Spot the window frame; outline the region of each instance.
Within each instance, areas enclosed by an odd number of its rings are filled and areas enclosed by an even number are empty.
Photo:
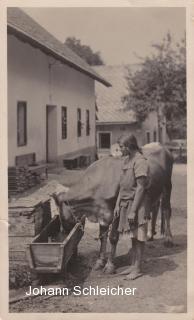
[[[157,142],[157,131],[158,130],[154,129],[153,134],[153,142]]]
[[[82,136],[82,129],[81,114],[81,108],[77,108],[77,136],[78,138]]]
[[[27,101],[20,100],[18,101],[17,102],[17,146],[19,147],[26,146],[27,144]],[[19,119],[19,109],[20,107],[24,107],[24,117],[23,130],[24,132],[23,135],[24,133],[23,140],[25,142],[21,143],[20,140],[20,131],[21,131],[19,127],[20,120]]]
[[[112,132],[110,131],[99,131],[98,134],[98,149],[101,150],[110,150],[112,143]],[[101,145],[100,141],[101,143],[100,135],[103,134],[109,134],[110,136],[110,147],[108,148],[102,148]]]
[[[146,142],[147,144],[151,143],[151,134],[150,134],[150,131],[146,131]],[[149,136],[149,139],[148,139],[148,136]],[[148,141],[149,140],[149,141]]]
[[[91,127],[90,126],[90,110],[88,109],[86,109],[86,136],[89,136],[90,134]]]
[[[67,138],[67,107],[65,106],[61,106],[61,136],[62,140],[68,139]],[[63,111],[65,115],[65,121],[64,123],[63,115]]]

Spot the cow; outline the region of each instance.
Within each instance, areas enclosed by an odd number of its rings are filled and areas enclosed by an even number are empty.
[[[61,193],[55,196],[55,200],[59,208],[61,223],[65,230],[70,231],[77,221],[85,215],[90,221],[99,223],[99,236],[101,243],[99,256],[94,267],[95,270],[103,268],[105,272],[112,273],[115,271],[114,260],[119,235],[117,229],[117,223],[114,217],[114,210],[119,190],[119,185],[123,161],[123,157],[115,157],[111,155],[96,161],[88,167],[78,182],[69,189],[67,193]],[[170,225],[171,209],[170,201],[172,185],[171,180],[173,164],[173,159],[171,153],[164,147],[157,143],[152,143],[142,147],[143,155],[147,158],[149,166],[149,180],[148,191],[150,196],[152,221],[150,231],[150,237],[152,240],[155,232],[155,226],[159,203],[161,206],[161,233],[165,235],[165,245],[170,247],[173,243]],[[106,249],[108,234],[111,247],[107,262],[106,261]]]

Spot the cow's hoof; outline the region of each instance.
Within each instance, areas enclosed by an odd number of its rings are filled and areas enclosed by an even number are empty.
[[[150,237],[148,237],[148,241],[153,241],[154,239],[154,237],[152,236]]]
[[[106,260],[104,259],[99,258],[99,260],[98,258],[93,268],[93,270],[97,271],[98,270],[102,270],[100,269],[104,268],[105,264],[106,264]]]
[[[172,237],[166,237],[165,241],[164,242],[164,246],[169,248],[173,247],[173,242]]]
[[[104,273],[109,274],[114,274],[115,272],[115,265],[113,263],[109,262],[108,261],[103,270]]]

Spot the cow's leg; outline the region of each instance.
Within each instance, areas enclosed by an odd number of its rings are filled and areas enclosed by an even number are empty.
[[[159,208],[160,204],[160,200],[159,200],[152,206],[151,213],[151,220],[149,220],[148,225],[148,231],[147,238],[148,236],[148,241],[153,241],[154,237],[154,236],[156,233],[156,224]]]
[[[108,274],[111,274],[115,272],[114,258],[115,258],[117,244],[119,239],[119,232],[117,231],[118,229],[119,217],[118,217],[113,220],[109,237],[110,242],[111,246],[110,252],[108,258],[108,260],[103,271]]]
[[[164,217],[165,221],[165,236],[164,245],[168,247],[172,247],[173,245],[172,232],[171,234],[170,222],[171,212],[169,208],[166,208],[162,210],[162,213]]]
[[[172,187],[171,180],[169,180],[167,184],[166,184],[162,194],[161,207],[162,220],[162,224],[161,233],[163,233],[165,234],[165,238],[164,245],[168,247],[169,247],[173,246],[173,242],[171,230],[170,226],[171,212],[171,206],[170,202],[171,192]]]
[[[102,269],[105,265],[106,261],[106,250],[108,234],[109,226],[100,225],[100,232],[99,236],[101,243],[100,248],[100,252],[99,257],[96,262],[93,269],[96,270]]]

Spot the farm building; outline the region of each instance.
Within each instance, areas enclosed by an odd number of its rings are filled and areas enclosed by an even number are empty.
[[[8,163],[11,168],[16,166],[48,163],[50,162],[62,165],[68,164],[68,160],[93,161],[96,153],[95,138],[95,80],[108,87],[111,85],[108,82],[96,73],[90,66],[54,37],[19,8],[8,8],[8,111]]]
[[[108,89],[100,84],[96,84],[97,118],[96,126],[98,154],[100,156],[108,153],[112,144],[116,143],[121,135],[128,133],[134,133],[138,140],[140,146],[153,141],[158,141],[158,120],[156,112],[151,112],[144,122],[141,124],[137,122],[135,112],[131,110],[125,110],[123,101],[122,100],[123,96],[127,94],[128,91],[126,78],[127,74],[127,70],[126,66],[99,66],[94,68],[99,74],[112,83],[112,87]],[[161,142],[165,142],[167,138],[166,135],[166,129],[165,118],[160,127]],[[132,65],[132,71],[139,66]]]

